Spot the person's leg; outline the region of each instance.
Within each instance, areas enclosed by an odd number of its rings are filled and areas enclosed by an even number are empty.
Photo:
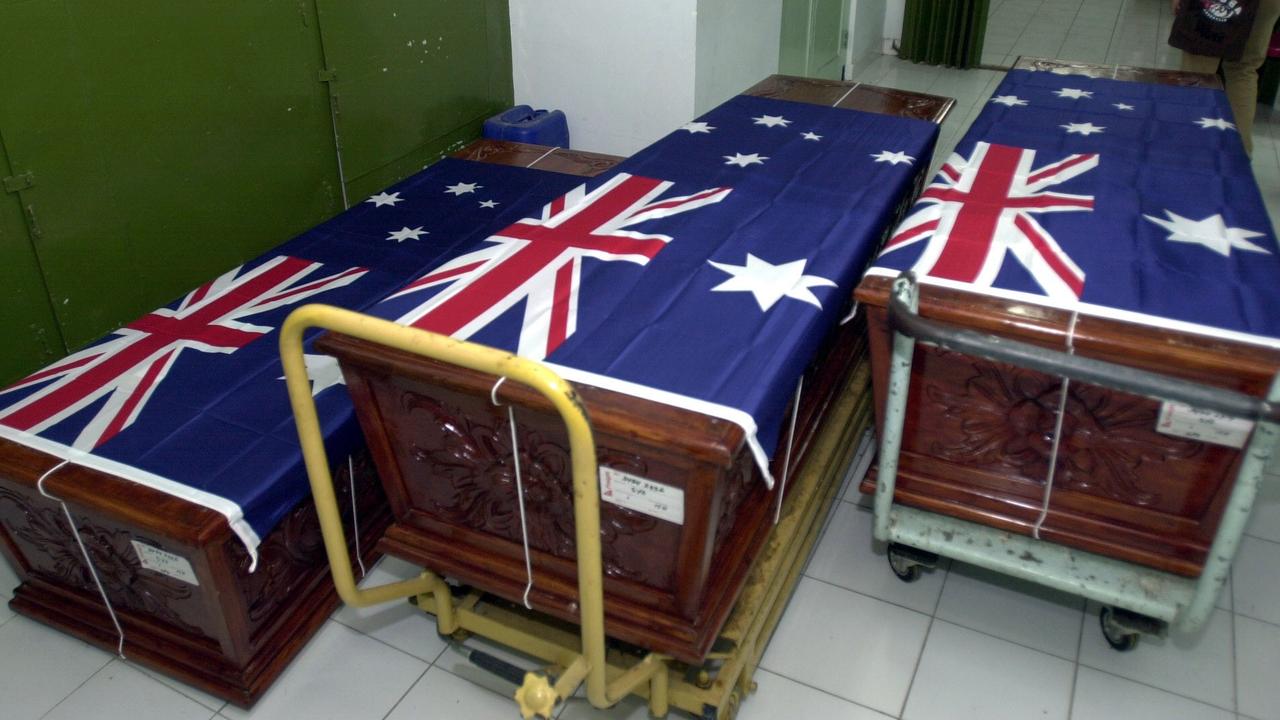
[[[1228,97],[1235,119],[1236,124],[1247,152],[1252,153],[1252,130],[1257,104],[1258,71],[1264,63],[1273,29],[1280,16],[1280,0],[1260,0],[1259,9],[1243,55],[1239,61],[1224,61],[1223,66]]]
[[[1194,54],[1183,51],[1181,54],[1181,70],[1187,72],[1192,72],[1208,74],[1215,74],[1221,61],[1218,57],[1199,55]]]

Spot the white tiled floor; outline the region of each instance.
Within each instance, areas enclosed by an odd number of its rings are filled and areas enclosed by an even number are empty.
[[[1097,611],[1077,600],[962,566],[940,568],[912,586],[894,580],[870,534],[870,514],[851,490],[838,505],[758,672],[759,691],[742,705],[743,720],[780,718],[836,720],[1046,718],[1147,720],[1159,718],[1280,720],[1280,477],[1272,477],[1258,503],[1230,585],[1209,625],[1196,636],[1143,641],[1133,653],[1119,654],[1105,646],[1098,629]],[[337,612],[252,712],[246,713],[178,682],[156,676],[17,615],[0,604],[0,719],[9,720],[45,718],[306,719],[515,718],[510,685],[471,666],[436,635],[430,621],[403,605]],[[1095,62],[1176,66],[1176,56],[1164,47],[1168,0],[993,0],[986,60],[1003,65],[1022,52]],[[855,80],[950,95],[960,102],[943,130],[938,154],[944,157],[989,97],[1003,73],[928,68],[885,57],[863,68]],[[1256,128],[1254,166],[1272,215],[1280,208],[1280,125],[1264,112]],[[575,698],[565,705],[561,718],[646,718],[645,706],[632,700],[604,713]],[[405,577],[412,570],[402,563],[383,562],[373,579]],[[0,599],[11,597],[16,578],[0,561]]]

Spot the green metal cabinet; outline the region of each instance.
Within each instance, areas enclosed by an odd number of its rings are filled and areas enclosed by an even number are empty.
[[[9,163],[2,134],[0,136],[0,176],[3,180],[3,190],[0,194],[0,339],[0,379],[12,378],[61,356],[65,348],[30,238],[21,200],[29,190],[30,176],[14,173]]]
[[[402,0],[316,0],[335,118],[342,147],[343,173],[352,199],[375,192],[440,157],[444,151],[476,137],[484,119],[511,104],[512,92],[508,3],[491,0],[436,0],[432,2],[406,2]]]
[[[7,337],[0,366],[0,385],[186,292],[344,209],[344,193],[352,203],[436,159],[447,148],[478,135],[482,118],[511,103],[510,48],[505,0],[375,0],[357,3],[340,0],[184,0],[0,0],[0,130],[8,155],[3,177],[25,177],[23,189],[0,196],[0,279],[7,280],[0,324]]]

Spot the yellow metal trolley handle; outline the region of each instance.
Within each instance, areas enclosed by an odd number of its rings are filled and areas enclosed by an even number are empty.
[[[361,607],[424,594],[435,595],[442,625],[452,624],[448,589],[439,577],[425,570],[419,578],[363,589],[356,587],[310,384],[305,367],[302,340],[307,328],[322,328],[425,357],[517,381],[542,393],[560,413],[568,432],[572,460],[582,653],[562,674],[550,702],[570,696],[585,677],[590,704],[602,708],[610,706],[629,690],[625,686],[644,681],[631,672],[611,689],[606,684],[601,550],[596,453],[591,425],[585,409],[571,385],[541,363],[503,351],[330,306],[310,303],[291,312],[282,327],[279,343],[286,382],[333,579],[340,597],[349,605]],[[663,663],[648,662],[647,676]],[[540,696],[540,706],[548,699],[544,692],[524,693]]]

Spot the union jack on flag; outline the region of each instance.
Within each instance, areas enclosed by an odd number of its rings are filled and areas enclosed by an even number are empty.
[[[882,256],[925,239],[929,242],[912,269],[918,274],[948,279],[990,288],[1010,255],[1024,267],[1049,297],[1076,301],[1084,290],[1085,273],[1035,218],[1034,214],[1093,211],[1094,196],[1057,193],[1049,189],[1099,167],[1097,153],[1075,154],[1036,168],[1036,151],[978,141],[968,158],[953,154],[920,198],[917,210],[902,223],[882,251]]]
[[[585,184],[545,205],[539,219],[522,219],[486,239],[492,244],[448,261],[401,289],[392,299],[444,284],[446,288],[400,317],[398,322],[462,339],[469,338],[521,301],[526,301],[518,342],[519,355],[542,360],[576,331],[582,259],[587,258],[645,265],[672,240],[670,236],[627,229],[647,221],[662,218],[721,202],[731,189],[717,186],[690,195],[659,199],[674,183],[620,173],[588,194]]]
[[[35,434],[63,422],[87,407],[107,398],[82,428],[71,446],[79,450],[93,450],[133,424],[184,350],[231,354],[270,332],[274,328],[242,322],[243,318],[263,313],[354,282],[368,271],[358,266],[316,279],[306,279],[322,267],[320,263],[289,256],[278,256],[246,272],[236,268],[188,293],[175,308],[161,308],[119,329],[108,340],[75,353],[5,389],[2,394],[47,383],[46,386],[0,411],[0,425]]]

